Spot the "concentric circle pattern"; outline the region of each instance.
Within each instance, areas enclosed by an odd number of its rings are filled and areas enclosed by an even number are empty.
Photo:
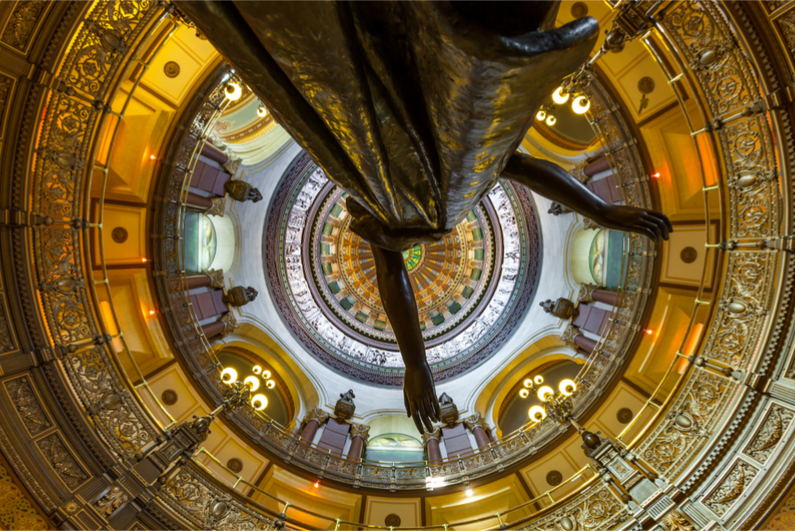
[[[270,208],[264,236],[264,257],[272,296],[293,333],[317,358],[352,378],[383,385],[402,385],[403,362],[379,295],[374,260],[370,246],[350,230],[351,219],[346,208],[346,194],[326,177],[306,154],[296,160],[281,181]],[[437,243],[418,245],[402,253],[413,286],[428,357],[437,382],[460,374],[484,361],[504,343],[524,314],[533,296],[540,260],[540,242],[532,198],[526,190],[500,181],[460,224]]]

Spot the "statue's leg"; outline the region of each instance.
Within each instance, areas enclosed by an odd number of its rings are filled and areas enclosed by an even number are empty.
[[[668,234],[674,230],[665,214],[649,210],[623,205],[612,205],[605,202],[557,164],[520,153],[514,153],[500,176],[522,184],[544,197],[557,202],[591,219],[600,225],[611,229],[634,232],[645,235],[656,241],[660,239],[668,239]]]
[[[378,286],[382,302],[397,340],[400,352],[405,364],[404,399],[408,417],[412,417],[419,431],[423,432],[423,423],[430,432],[432,428],[431,420],[438,421],[440,413],[435,391],[432,373],[427,362],[422,334],[419,324],[416,301],[408,273],[401,253],[384,249],[371,245],[375,261]]]

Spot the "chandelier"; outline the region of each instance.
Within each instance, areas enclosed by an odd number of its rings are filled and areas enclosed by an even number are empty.
[[[255,365],[252,369],[252,374],[245,377],[242,382],[238,382],[238,374],[236,370],[230,367],[224,368],[221,372],[221,378],[223,383],[231,387],[238,387],[243,384],[248,387],[251,393],[256,392],[260,387],[263,381],[266,388],[271,389],[275,388],[276,382],[272,378],[272,373],[268,370],[264,370],[260,365]],[[262,394],[257,394],[252,397],[250,402],[252,407],[257,411],[264,410],[268,404],[268,400],[266,396]]]
[[[535,405],[529,408],[528,415],[532,423],[539,423],[548,417],[558,422],[564,423],[569,421],[572,408],[569,398],[573,395],[577,388],[576,382],[570,379],[564,379],[559,382],[557,393],[551,386],[544,385],[544,379],[540,374],[531,379],[524,380],[524,388],[519,391],[520,398],[527,398],[532,391],[544,405],[543,406]]]

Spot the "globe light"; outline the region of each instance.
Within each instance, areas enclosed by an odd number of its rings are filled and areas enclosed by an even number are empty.
[[[256,391],[260,386],[260,379],[255,376],[249,376],[245,378],[244,383],[250,386],[252,392]]]
[[[276,386],[276,382],[273,380],[267,380],[266,385],[267,389],[272,389]]]
[[[238,375],[236,370],[230,367],[224,369],[221,373],[221,377],[223,382],[230,385],[237,380]]]
[[[534,381],[536,385],[540,385],[544,383],[544,379],[543,376],[539,375],[537,375],[536,377],[535,375]]]
[[[551,126],[555,125],[556,121],[556,120],[555,116],[549,115],[546,120],[546,124],[549,126]]]
[[[261,376],[263,379],[267,380],[271,378],[272,376],[271,372],[268,370],[263,370]]]
[[[229,82],[224,89],[225,97],[231,101],[237,101],[242,95],[242,89],[239,84],[234,82]]]
[[[541,422],[546,416],[546,411],[540,406],[536,405],[531,407],[528,411],[528,415],[532,422]]]
[[[261,366],[257,365],[256,365],[252,368],[252,372],[256,375],[259,375],[262,371],[263,370]]]
[[[557,104],[561,105],[566,103],[569,98],[569,94],[563,91],[563,87],[561,86],[556,89],[552,96],[553,101]]]
[[[581,115],[585,113],[589,110],[590,106],[590,101],[584,96],[579,96],[573,100],[572,105],[572,110],[577,114]]]
[[[267,116],[268,111],[266,107],[264,106],[260,106],[257,110],[257,115],[261,118],[265,118],[263,117]]]
[[[525,379],[527,380],[524,380],[523,384],[525,388],[529,388],[532,387],[533,383],[534,382],[530,379]]]
[[[543,386],[538,390],[537,395],[539,399],[543,402],[545,402],[555,394],[552,388],[548,386]]]
[[[559,389],[562,394],[566,396],[572,396],[576,389],[576,384],[573,380],[569,379],[563,379],[559,384]]]
[[[468,487],[467,488],[465,491],[465,495],[468,497],[472,497],[473,495],[474,494],[472,489]]]
[[[257,411],[263,410],[267,407],[268,401],[265,396],[261,394],[256,394],[252,399],[251,404],[253,408]]]
[[[529,395],[529,390],[527,389],[521,389],[519,392],[520,397],[523,398],[523,399],[528,397]]]
[[[546,117],[546,112],[543,110],[539,110],[536,116],[537,119],[541,121],[543,121]]]

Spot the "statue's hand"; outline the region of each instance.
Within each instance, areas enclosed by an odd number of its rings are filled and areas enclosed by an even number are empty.
[[[407,366],[404,379],[404,401],[408,417],[412,417],[419,432],[423,433],[423,423],[428,432],[432,431],[432,421],[440,421],[440,407],[436,396],[432,373],[427,363],[422,363],[417,366]]]
[[[646,236],[657,242],[661,239],[668,240],[669,233],[674,230],[667,216],[659,212],[623,205],[608,205],[606,209],[593,217],[594,221],[605,228],[638,233]]]

